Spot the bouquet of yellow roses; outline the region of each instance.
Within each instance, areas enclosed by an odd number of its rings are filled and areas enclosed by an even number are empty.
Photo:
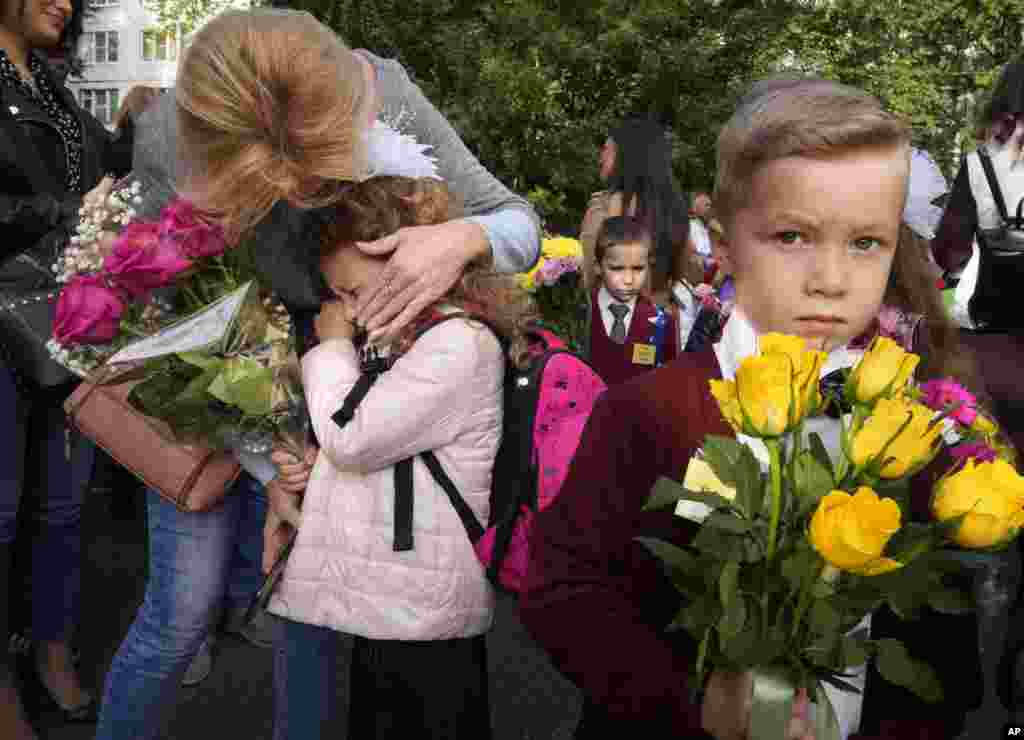
[[[818,379],[826,355],[812,350],[799,338],[771,333],[760,338],[759,353],[742,361],[734,380],[711,381],[711,391],[737,438],[709,436],[687,469],[683,483],[660,478],[646,507],[676,506],[678,512],[702,523],[687,549],[654,539],[641,540],[664,564],[685,602],[669,629],[686,629],[699,645],[697,671],[701,678],[712,668],[753,671],[755,683],[750,737],[766,740],[783,738],[796,690],[804,687],[818,706],[815,715],[818,740],[839,740],[838,722],[824,685],[855,692],[848,671],[873,658],[882,676],[932,702],[941,700],[943,690],[932,668],[912,658],[899,640],[871,640],[861,622],[884,603],[905,619],[927,606],[944,613],[964,613],[973,608],[968,586],[963,581],[956,549],[986,550],[1006,547],[1024,524],[1024,482],[994,424],[978,408],[974,397],[949,378],[917,386],[912,379],[919,359],[888,338],[879,337],[832,391],[822,392]],[[908,522],[910,479],[935,459],[947,447],[953,462],[933,487],[928,522]],[[841,408],[838,448],[830,452],[820,436],[805,428],[832,403]]]

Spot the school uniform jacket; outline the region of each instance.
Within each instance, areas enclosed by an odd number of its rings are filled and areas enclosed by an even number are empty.
[[[625,317],[630,321],[625,343],[619,344],[611,340],[601,316],[597,288],[590,293],[590,303],[587,354],[591,364],[600,376],[609,386],[623,382],[653,369],[654,364],[644,364],[634,361],[638,345],[649,345],[655,331],[653,320],[657,314],[657,308],[650,299],[642,295],[638,296],[632,312]],[[666,316],[667,323],[662,332],[663,340],[661,354],[663,364],[672,361],[677,356],[678,332],[671,310]]]
[[[604,714],[597,724],[614,737],[617,731],[653,737],[709,738],[701,729],[699,706],[690,702],[690,679],[697,646],[685,632],[666,633],[665,629],[681,606],[678,593],[665,576],[659,563],[634,539],[639,536],[656,537],[683,546],[691,540],[698,526],[668,510],[640,511],[658,476],[681,480],[690,457],[708,434],[733,436],[709,391],[708,380],[722,375],[712,346],[698,352],[684,353],[674,363],[608,390],[596,404],[558,498],[536,518],[532,533],[528,589],[521,601],[521,619],[560,669],[584,691],[588,708]],[[953,738],[962,712],[978,701],[979,679],[975,619],[929,616],[923,621],[900,624],[882,611],[872,617],[872,636],[897,636],[938,670],[946,685],[946,702],[938,707],[922,704],[905,691],[889,686],[869,670],[861,727],[868,736],[882,737],[879,720],[897,719],[896,737]],[[913,508],[917,517],[926,515],[929,485],[924,478],[915,489]]]

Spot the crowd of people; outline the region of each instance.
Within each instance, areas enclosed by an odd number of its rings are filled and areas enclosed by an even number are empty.
[[[441,482],[419,461],[401,472],[403,462],[431,451],[479,521],[486,521],[492,473],[501,439],[505,366],[524,362],[535,310],[511,276],[529,269],[539,255],[542,225],[530,204],[489,174],[399,63],[353,48],[309,14],[273,9],[225,12],[200,29],[183,55],[173,92],[139,91],[110,133],[78,106],[47,65],[46,54],[81,20],[71,0],[2,0],[0,18],[0,291],[18,298],[56,287],[46,270],[72,234],[80,206],[128,172],[145,186],[140,214],[153,217],[176,194],[196,203],[235,241],[250,240],[259,269],[289,311],[297,336],[314,443],[303,460],[282,451],[241,460],[245,469],[219,507],[185,512],[153,490],[142,491],[149,541],[146,596],[107,673],[102,698],[88,695],[76,674],[72,646],[80,597],[82,499],[94,465],[94,445],[67,426],[62,405],[78,379],[13,352],[13,333],[0,324],[0,455],[0,594],[30,593],[0,608],[0,737],[36,740],[31,720],[37,698],[54,701],[68,722],[96,723],[96,740],[155,739],[181,685],[199,683],[210,672],[214,634],[226,630],[275,651],[275,739],[318,739],[334,710],[334,675],[351,684],[350,738],[491,736],[486,649],[497,598]],[[935,167],[903,121],[859,89],[820,79],[774,79],[753,84],[719,134],[713,195],[677,189],[666,131],[647,118],[628,119],[610,131],[598,158],[605,190],[595,193],[581,225],[588,320],[583,354],[609,387],[594,409],[558,499],[536,519],[520,616],[532,635],[585,697],[578,738],[645,729],[674,737],[738,740],[750,736],[751,678],[717,669],[704,686],[693,686],[694,641],[663,630],[677,608],[677,594],[635,539],[653,533],[684,546],[694,533],[680,518],[641,510],[657,477],[679,478],[706,433],[730,434],[707,393],[707,380],[730,377],[768,331],[803,336],[830,354],[822,373],[846,367],[886,310],[906,316],[923,379],[953,377],[985,399],[1011,438],[1024,430],[1014,383],[979,371],[960,342],[1006,354],[1018,346],[1019,320],[1005,285],[1013,260],[994,263],[983,237],[1001,224],[980,156],[990,156],[1006,204],[1024,200],[1024,60],[1005,67],[986,110],[984,145],[966,157],[943,209],[936,204]],[[872,620],[873,637],[897,636],[936,668],[947,698],[935,708],[885,684],[871,665],[856,673],[862,692],[844,703],[843,736],[953,738],[980,701],[983,670],[976,617],[928,613],[911,628],[883,609]],[[376,120],[401,113],[407,134],[429,147],[437,171],[417,176],[369,157],[362,143]],[[392,350],[392,364],[346,420],[336,414],[360,380],[359,342]],[[296,529],[295,548],[266,610],[246,618],[254,595]],[[973,285],[958,328],[940,295],[936,275]],[[816,735],[808,699],[794,702],[787,738],[806,740]],[[397,487],[406,474],[417,494],[402,530]],[[16,661],[5,649],[13,628],[31,635],[32,649]]]

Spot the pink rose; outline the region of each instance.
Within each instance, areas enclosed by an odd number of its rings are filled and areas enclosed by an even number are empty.
[[[191,202],[180,198],[174,200],[162,210],[159,226],[159,235],[161,239],[173,241],[184,256],[193,259],[221,255],[227,247],[222,228],[203,220],[201,213]]]
[[[966,443],[950,448],[950,454],[959,462],[965,462],[969,459],[974,459],[978,462],[990,462],[996,460],[998,456],[997,452],[991,447],[983,443],[977,442],[975,443]]]
[[[101,276],[93,274],[76,276],[62,290],[57,302],[52,336],[62,345],[77,344],[106,344],[119,334],[120,320],[125,305],[118,293],[107,286]]]
[[[133,299],[138,299],[154,288],[165,286],[174,282],[178,275],[191,267],[192,263],[183,257],[175,244],[159,238],[157,225],[149,223],[133,223],[128,226],[115,242],[110,255],[105,258],[103,269],[113,279],[117,286],[127,291]]]
[[[950,416],[965,426],[971,426],[977,416],[977,402],[976,397],[965,389],[951,378],[927,381],[921,387],[922,395],[922,402],[928,407],[937,411],[945,411],[955,407]]]

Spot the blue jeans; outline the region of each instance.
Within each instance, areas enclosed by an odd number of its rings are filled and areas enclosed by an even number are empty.
[[[132,625],[113,660],[108,672],[96,740],[147,740],[158,735],[166,711],[173,706],[183,676],[226,601],[229,608],[247,606],[261,584],[262,530],[268,503],[261,485],[244,472],[230,495],[215,510],[198,513],[184,513],[152,491],[147,492],[149,535],[149,578],[144,599]]]
[[[18,533],[19,510],[25,507],[21,520],[30,530],[19,534],[31,540],[24,552],[31,553],[31,635],[34,640],[57,641],[66,639],[78,619],[81,573],[81,516],[84,493],[91,474],[95,448],[89,440],[73,432],[67,432],[62,404],[67,390],[22,396],[17,391],[8,369],[0,363],[0,547],[11,548]],[[7,577],[2,577],[5,593],[0,593],[0,608],[7,609],[11,606],[6,587]],[[6,649],[7,635],[3,634],[2,648]]]

